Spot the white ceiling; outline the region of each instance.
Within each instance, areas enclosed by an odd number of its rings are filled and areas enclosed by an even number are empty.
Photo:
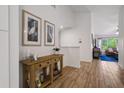
[[[74,6],[75,5],[71,6],[73,11],[78,13],[79,12],[91,12],[92,16],[92,30],[95,34],[96,35],[114,35],[117,29],[117,27],[119,19],[119,10],[120,6],[118,5],[76,5]]]
[[[118,5],[88,5],[84,6],[87,8],[92,12],[115,12],[113,13],[118,12],[118,9],[121,7]]]
[[[71,7],[73,12],[78,12],[76,13],[81,12],[90,12],[90,10],[85,6],[87,5],[72,5]]]

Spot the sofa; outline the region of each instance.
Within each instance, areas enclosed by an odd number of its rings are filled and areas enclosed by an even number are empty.
[[[111,56],[118,60],[118,52],[116,48],[110,48],[106,50],[105,53],[107,56]]]

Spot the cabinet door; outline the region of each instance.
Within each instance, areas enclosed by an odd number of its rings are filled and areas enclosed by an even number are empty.
[[[8,6],[6,5],[0,5],[0,30],[8,31]]]
[[[9,67],[8,54],[9,56],[8,49],[8,32],[4,31],[0,31],[0,88],[3,87],[9,87]]]

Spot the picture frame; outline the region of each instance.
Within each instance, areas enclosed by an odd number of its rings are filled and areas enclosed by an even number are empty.
[[[45,46],[54,46],[55,44],[55,24],[51,23],[50,22],[45,20],[44,23],[44,34],[45,32],[44,36],[44,40]]]
[[[42,24],[42,19],[39,17],[25,10],[22,10],[22,31],[23,29],[22,34],[22,45],[25,46],[40,46],[41,44],[41,29],[42,27],[41,22]]]

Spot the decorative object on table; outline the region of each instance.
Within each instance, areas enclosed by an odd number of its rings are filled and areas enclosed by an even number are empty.
[[[23,31],[22,36],[22,44],[25,46],[40,46],[41,44],[41,26],[42,28],[41,23],[41,18],[38,17],[24,10],[23,11],[23,16],[22,20],[23,20],[22,24],[23,26],[22,31],[23,29],[22,33]]]
[[[46,40],[44,42],[46,46],[54,46],[55,44],[55,25],[45,20],[44,27],[45,35],[44,38],[45,36],[44,40]]]
[[[31,59],[31,60],[35,60],[36,61],[38,57],[37,56],[36,54],[32,53],[30,53],[30,55],[29,53],[27,57]]]
[[[40,73],[40,77],[39,77],[42,84],[44,81],[44,75],[42,70]]]
[[[39,88],[41,87],[41,83],[40,80],[36,80],[36,87]]]
[[[33,58],[36,62],[37,58],[37,55],[35,54],[34,53]]]
[[[39,78],[40,78],[40,73],[38,72],[36,72],[36,79],[35,83],[37,88],[40,88],[41,86],[41,82]]]
[[[58,47],[54,48],[53,49],[54,54],[58,54],[60,50],[60,48],[56,48]]]
[[[80,37],[78,43],[82,43],[82,41]]]

